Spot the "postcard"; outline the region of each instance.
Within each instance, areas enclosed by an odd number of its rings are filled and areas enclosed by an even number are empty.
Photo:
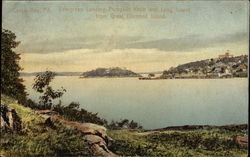
[[[248,120],[249,30],[249,1],[245,0],[219,1],[195,0],[179,1],[130,0],[126,1],[101,0],[93,1],[88,0],[84,1],[49,1],[21,1],[3,0],[2,5],[1,68],[0,157],[47,156],[69,157],[95,156],[116,157],[120,156],[179,157],[217,157],[221,156],[234,157],[248,157]]]

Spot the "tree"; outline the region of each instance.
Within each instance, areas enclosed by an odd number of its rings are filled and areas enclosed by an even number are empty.
[[[127,127],[128,127],[129,121],[128,119],[125,119],[120,122],[118,122],[118,127],[122,128],[126,126]]]
[[[147,75],[149,76],[147,77],[155,77],[155,74],[151,73]]]
[[[38,98],[40,99],[39,104],[41,105],[42,109],[51,109],[53,105],[52,100],[59,98],[63,95],[66,91],[62,86],[61,89],[55,90],[50,86],[51,81],[54,79],[55,75],[56,74],[50,71],[45,71],[47,72],[37,74],[34,80],[35,82],[33,85],[33,89],[34,89],[38,92],[42,94],[43,95]]]
[[[134,129],[138,128],[139,126],[137,122],[135,122],[132,120],[129,124],[129,128]]]
[[[23,79],[20,78],[20,74],[19,71],[23,69],[19,66],[20,54],[18,54],[12,49],[14,49],[21,43],[17,41],[16,40],[16,35],[12,32],[8,30],[2,29],[1,42],[1,89],[1,93],[8,95],[17,99],[20,103],[24,103],[26,101],[26,97],[27,95],[25,91],[25,87],[22,83]]]

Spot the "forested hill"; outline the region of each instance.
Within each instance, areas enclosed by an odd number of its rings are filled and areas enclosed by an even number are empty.
[[[97,69],[85,72],[82,75],[82,77],[139,77],[140,75],[130,70],[124,69],[117,67],[113,67],[115,68],[97,68]]]
[[[227,58],[210,59],[198,61],[188,63],[184,64],[178,66],[177,68],[205,68],[207,66],[215,65],[216,63],[231,64],[235,64],[239,63],[243,64],[247,64],[248,59],[247,55],[242,55],[244,56],[239,56]]]
[[[228,76],[235,77],[247,77],[248,65],[248,56],[246,55],[241,55],[241,56],[219,58],[215,58],[209,59],[199,61],[191,62],[184,64],[179,65],[176,67],[171,67],[170,69],[166,70],[163,72],[163,76],[168,77],[173,77],[173,75],[187,75],[192,76],[196,75],[211,76],[221,76],[225,74]]]

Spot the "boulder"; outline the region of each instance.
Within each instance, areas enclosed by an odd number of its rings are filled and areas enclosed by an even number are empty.
[[[1,132],[8,132],[6,131],[11,130],[9,126],[8,121],[5,121],[1,115],[0,117],[0,128]]]
[[[93,155],[109,157],[118,157],[117,155],[112,152],[108,149],[107,144],[104,140],[104,139],[99,136],[95,135],[85,135],[83,139],[84,139],[86,143],[87,142],[89,146],[91,151],[92,151]]]
[[[11,112],[12,120],[11,125],[12,123],[11,128],[13,128],[13,131],[18,133],[19,132],[21,131],[22,127],[21,123],[21,119],[18,115],[14,109],[12,109]]]
[[[50,110],[37,110],[36,113],[42,115],[57,115],[57,112]]]
[[[235,142],[241,147],[248,147],[248,137],[237,136],[235,139]]]
[[[88,144],[91,151],[93,155],[97,156],[112,157],[119,157],[108,149],[108,148],[111,144],[113,140],[109,137],[108,136],[106,132],[108,130],[104,127],[96,124],[90,123],[82,123],[65,120],[59,116],[56,112],[48,110],[43,110],[41,111],[36,111],[39,115],[45,119],[45,123],[50,124],[48,125],[54,124],[51,122],[56,122],[60,123],[64,126],[69,129],[75,130],[79,132],[83,135],[83,140]]]
[[[21,118],[19,117],[14,109],[10,110],[7,106],[8,105],[2,105],[1,103],[0,110],[0,121],[1,119],[0,124],[1,122],[0,127],[0,132],[5,133],[19,133],[21,131],[22,127],[21,122]]]

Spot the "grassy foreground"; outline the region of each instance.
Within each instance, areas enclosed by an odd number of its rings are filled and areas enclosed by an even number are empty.
[[[239,136],[244,136],[245,130],[232,131],[216,128],[214,129],[186,131],[175,131],[171,130],[165,131],[151,131],[145,132],[137,130],[109,130],[108,135],[115,140],[109,149],[118,155],[127,156],[153,156],[176,157],[218,157],[222,156],[229,157],[247,157],[247,148],[239,147],[233,140],[234,137]],[[45,125],[43,119],[37,115],[34,111],[29,108],[19,105],[16,100],[4,95],[1,95],[1,104],[5,104],[14,109],[21,118],[22,122],[22,133],[18,134],[1,134],[0,140],[0,156],[3,155],[7,157],[32,156],[61,156],[59,157],[68,156],[91,156],[90,152],[86,143],[82,139],[82,135],[77,132],[70,130],[59,124],[55,124],[55,129]]]
[[[42,117],[40,117],[32,110],[26,107],[20,105],[13,99],[7,96],[1,95],[1,104],[5,104],[9,106],[9,108],[15,109],[17,113],[21,118],[22,122],[22,131],[19,135],[15,134],[1,134],[0,149],[0,155],[3,155],[7,157],[15,157],[34,156],[90,156],[89,150],[87,146],[82,139],[82,135],[74,131],[70,130],[59,124],[55,124],[56,128],[51,128],[48,126],[44,125],[44,121]]]
[[[240,148],[232,139],[236,136],[243,136],[244,133],[241,131],[229,131],[222,129],[209,129],[205,130],[181,131],[161,131],[141,132],[137,131],[125,130],[109,131],[109,136],[113,138],[115,142],[110,150],[118,154],[128,156],[136,155],[141,156],[155,156],[178,157],[222,157],[220,156],[229,157],[247,157],[247,148]]]

